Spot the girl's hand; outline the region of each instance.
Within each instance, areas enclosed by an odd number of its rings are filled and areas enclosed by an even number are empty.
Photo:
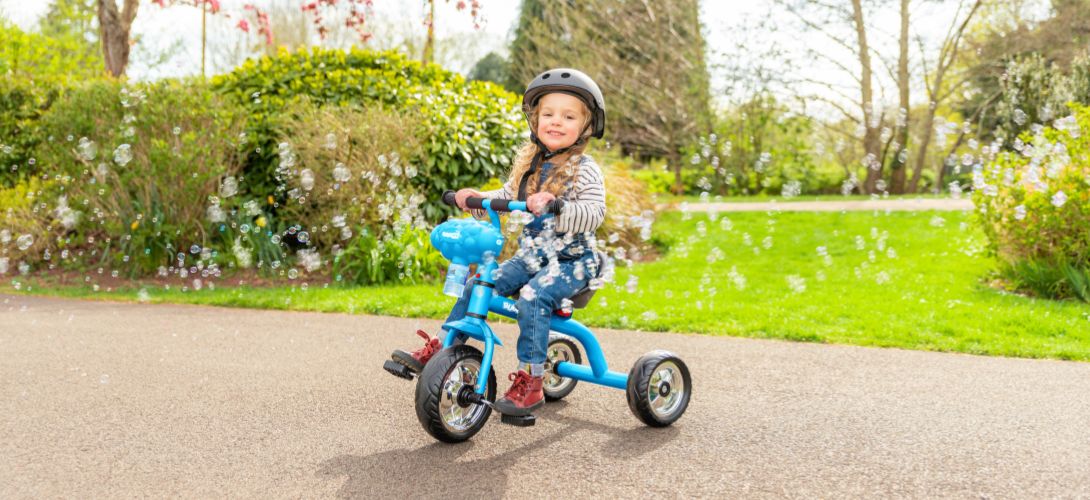
[[[469,210],[466,206],[466,199],[470,197],[481,197],[481,193],[477,191],[472,189],[465,188],[457,191],[455,197],[456,205],[461,209],[465,211]]]
[[[529,196],[527,199],[527,208],[533,213],[538,216],[542,215],[542,213],[547,206],[549,202],[555,200],[555,196],[551,193],[547,192],[540,192]]]

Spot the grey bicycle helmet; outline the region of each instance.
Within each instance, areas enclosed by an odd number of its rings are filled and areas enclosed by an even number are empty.
[[[567,68],[557,68],[540,73],[528,86],[523,97],[523,110],[529,124],[529,113],[532,108],[543,95],[554,92],[563,92],[574,96],[582,100],[591,112],[592,118],[590,125],[592,132],[592,137],[603,138],[605,127],[605,102],[600,88],[589,76],[578,70]]]

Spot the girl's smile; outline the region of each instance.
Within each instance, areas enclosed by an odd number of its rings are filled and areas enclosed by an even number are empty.
[[[575,143],[586,124],[588,116],[584,103],[576,97],[565,93],[550,93],[542,97],[539,103],[538,114],[538,122],[536,134],[539,138],[550,150],[555,151],[570,146]]]

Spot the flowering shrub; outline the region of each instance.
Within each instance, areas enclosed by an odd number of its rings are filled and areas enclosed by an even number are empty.
[[[1051,127],[1040,127],[1035,134],[1025,133],[1012,144],[1014,151],[994,155],[994,160],[974,172],[974,199],[982,227],[989,240],[989,248],[1000,260],[1000,272],[1018,287],[1057,297],[1078,297],[1089,301],[1083,278],[1090,269],[1090,108],[1073,104],[1073,115],[1054,121]]]

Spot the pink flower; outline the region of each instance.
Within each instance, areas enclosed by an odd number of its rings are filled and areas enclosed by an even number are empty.
[[[241,20],[240,20],[237,26],[238,28],[247,33],[249,33],[249,26],[248,22],[244,19],[243,19]]]

